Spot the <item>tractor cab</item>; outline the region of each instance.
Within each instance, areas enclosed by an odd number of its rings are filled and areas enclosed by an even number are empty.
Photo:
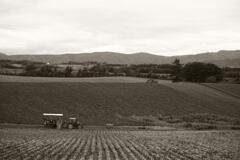
[[[78,119],[74,117],[70,117],[67,121],[68,128],[71,129],[75,129],[79,128],[80,124]]]

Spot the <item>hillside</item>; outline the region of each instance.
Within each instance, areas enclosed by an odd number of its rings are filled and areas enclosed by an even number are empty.
[[[240,99],[231,96],[205,86],[189,83],[173,83],[152,84],[140,83],[60,83],[40,83],[0,82],[0,122],[25,123],[41,123],[41,113],[46,112],[63,113],[69,116],[80,116],[80,120],[86,124],[92,124],[96,125],[100,124],[104,124],[108,122],[117,124],[126,125],[132,124],[128,119],[118,118],[121,117],[127,117],[135,115],[165,115],[180,116],[192,113],[209,113],[240,118]],[[235,86],[239,88],[240,86]]]
[[[240,85],[238,84],[217,84],[219,83],[213,84],[215,83],[211,84],[207,84],[208,83],[204,84],[204,85],[217,90],[226,94],[228,94],[238,98],[240,98]]]
[[[180,59],[182,63],[186,63],[195,61],[208,62],[214,63],[221,66],[240,67],[240,49],[235,51],[221,51],[213,53],[206,53],[191,55],[175,56],[169,57],[146,53],[125,54],[121,53],[109,52],[97,52],[91,53],[71,54],[49,55],[9,55],[9,56],[1,54],[0,59],[21,60],[25,60],[42,62],[59,63],[67,62],[71,61],[78,62],[85,62],[90,61],[105,62],[111,64],[136,64],[151,63],[155,64],[172,63],[176,58]]]
[[[0,52],[0,59],[8,59],[10,57],[6,55],[5,54]]]
[[[240,68],[240,58],[230,59],[227,58],[223,60],[214,60],[210,61],[210,62],[215,64],[221,67],[225,67],[228,66],[226,67],[236,68]]]
[[[0,83],[3,82],[22,82],[41,83],[46,83],[46,82],[50,83],[67,82],[72,83],[76,82],[95,83],[142,83],[146,82],[147,79],[143,78],[131,77],[83,77],[79,78],[75,77],[76,78],[56,77],[36,77],[18,76],[12,76],[0,75]],[[159,80],[159,82],[164,83],[166,83],[170,81]]]

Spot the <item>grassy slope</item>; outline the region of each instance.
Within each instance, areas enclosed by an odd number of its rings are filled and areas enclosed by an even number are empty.
[[[117,124],[130,125],[129,121],[118,118],[117,114],[125,116],[136,115],[156,115],[160,114],[165,115],[173,115],[177,116],[190,113],[211,113],[239,117],[240,115],[240,100],[213,89],[196,84],[186,83],[173,83],[156,84],[134,83],[50,83],[22,83],[16,82],[12,83],[4,82],[0,82],[0,122],[36,123],[40,123],[42,112],[52,112],[63,113],[70,116],[80,116],[82,122],[86,124],[104,124],[107,122],[111,122]]]
[[[81,78],[77,78],[53,77],[34,77],[16,76],[12,76],[0,75],[0,82],[29,82],[36,83],[59,82],[79,82],[98,83],[135,83],[139,83],[146,82],[146,79],[142,78],[130,77],[97,77]]]
[[[227,94],[229,94],[236,97],[240,98],[240,84],[224,84],[220,83],[214,84],[215,83],[209,84],[205,83],[207,84],[203,84],[210,87],[214,89],[216,89],[220,91],[225,92]]]
[[[231,112],[237,112],[238,114],[240,113],[236,111],[239,111],[240,107],[240,99],[239,99],[235,97],[211,88],[206,86],[192,83],[167,83],[163,85],[165,85],[171,88],[181,92],[187,94],[192,97],[194,97],[196,102],[198,101],[201,104],[205,104],[203,103],[209,104],[208,108],[211,110],[218,110],[221,108],[223,109],[226,115],[231,115]],[[232,108],[231,106],[235,106],[237,108]],[[230,86],[234,86],[234,84],[230,84]],[[237,86],[236,89],[237,90],[238,90]]]

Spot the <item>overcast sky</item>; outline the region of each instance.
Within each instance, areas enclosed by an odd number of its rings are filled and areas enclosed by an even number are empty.
[[[209,51],[227,50],[240,49],[240,0],[0,0],[0,52],[11,54],[49,54],[72,53],[103,51],[112,51],[125,53],[146,52],[162,55],[194,54]]]

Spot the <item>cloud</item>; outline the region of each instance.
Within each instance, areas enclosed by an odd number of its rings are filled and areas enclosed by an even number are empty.
[[[239,49],[240,43],[240,14],[239,9],[240,4],[238,0],[198,0],[194,1],[190,0],[167,0],[123,0],[119,1],[115,0],[90,0],[86,1],[72,0],[20,0],[16,1],[12,0],[0,0],[0,52],[4,52],[10,54],[46,54],[73,53],[100,51],[112,51],[128,53],[137,52],[149,52],[164,55],[189,54],[210,51],[215,51],[223,49]]]

